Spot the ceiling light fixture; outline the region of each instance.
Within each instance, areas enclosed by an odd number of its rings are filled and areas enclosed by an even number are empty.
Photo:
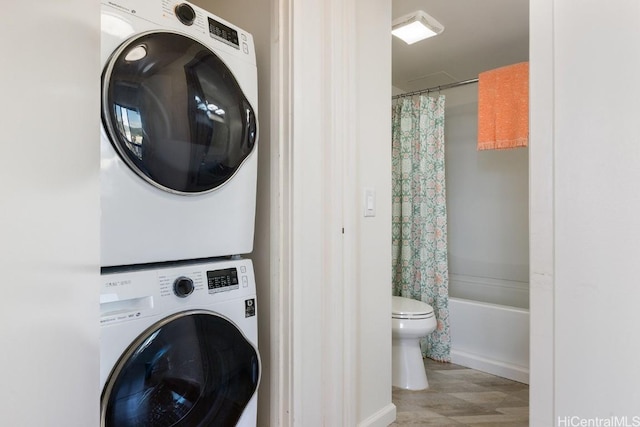
[[[423,11],[419,10],[394,20],[392,24],[392,34],[406,42],[409,45],[424,39],[435,36],[443,32],[444,26],[432,17]]]

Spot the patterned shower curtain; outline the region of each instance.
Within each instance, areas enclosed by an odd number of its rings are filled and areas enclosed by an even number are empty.
[[[393,294],[426,302],[434,308],[438,328],[422,343],[423,355],[439,361],[450,362],[450,347],[448,293],[447,225],[445,182],[444,132],[444,116],[445,96],[440,94],[437,98],[425,96],[400,99],[393,107],[392,120],[393,196],[392,231],[393,253]]]

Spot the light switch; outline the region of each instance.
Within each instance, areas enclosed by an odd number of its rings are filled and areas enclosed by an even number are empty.
[[[364,217],[374,217],[376,214],[376,200],[375,189],[371,188],[365,188],[364,193]]]

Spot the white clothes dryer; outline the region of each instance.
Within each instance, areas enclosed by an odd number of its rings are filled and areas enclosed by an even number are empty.
[[[101,265],[107,267],[245,254],[253,250],[257,169],[257,73],[253,38],[248,32],[192,4],[170,0],[108,0],[101,4],[102,118],[101,141]]]
[[[257,314],[255,281],[251,260],[214,260],[203,263],[181,263],[159,264],[151,268],[103,268],[101,292],[101,346],[100,351],[101,427],[180,427],[238,426],[256,427],[257,392],[261,371],[260,359],[257,347]]]

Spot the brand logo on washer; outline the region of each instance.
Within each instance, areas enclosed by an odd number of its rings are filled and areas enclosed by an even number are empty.
[[[249,300],[245,300],[245,317],[252,317],[256,315],[255,309],[255,299],[247,299]]]
[[[119,281],[113,281],[107,282],[103,285],[108,288],[115,287],[130,285],[131,284],[131,280],[123,280]]]

